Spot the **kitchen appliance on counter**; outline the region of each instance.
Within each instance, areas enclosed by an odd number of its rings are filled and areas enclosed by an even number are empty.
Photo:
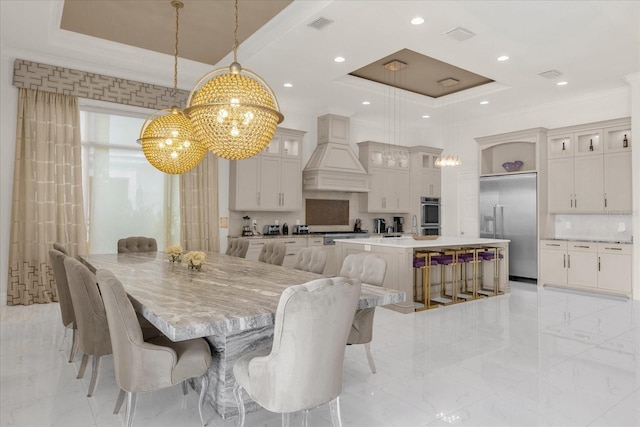
[[[514,279],[537,280],[537,226],[536,183],[537,177],[535,173],[525,174],[485,177],[480,178],[480,218],[479,225],[481,238],[490,238],[509,239],[509,276]]]
[[[243,216],[242,236],[253,236],[253,232],[251,229],[251,218],[248,216]]]
[[[280,235],[280,226],[278,225],[265,225],[263,228],[263,235]]]
[[[440,216],[441,210],[440,198],[432,197],[421,197],[421,224],[420,235],[440,235],[441,220]]]
[[[307,225],[294,225],[293,228],[292,234],[296,235],[303,234],[309,234],[309,226]]]
[[[282,234],[284,235],[288,235],[289,233],[289,231],[288,224],[285,222],[282,227]]]
[[[375,218],[373,219],[374,225],[374,233],[378,234],[382,234],[386,232],[386,223],[385,219],[381,218]]]
[[[394,232],[399,233],[403,233],[404,217],[397,216],[393,216],[393,224]]]
[[[354,227],[354,232],[360,232],[362,231],[361,224],[361,220],[360,218],[356,218],[355,220]]]

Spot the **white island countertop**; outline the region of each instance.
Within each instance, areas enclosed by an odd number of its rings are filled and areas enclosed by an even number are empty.
[[[509,240],[501,239],[458,237],[439,236],[437,239],[429,240],[416,240],[409,236],[403,236],[401,237],[391,237],[387,238],[375,237],[355,239],[336,239],[335,242],[357,244],[361,244],[394,248],[402,248],[409,249],[445,247],[470,246],[476,246],[502,244],[509,243]]]

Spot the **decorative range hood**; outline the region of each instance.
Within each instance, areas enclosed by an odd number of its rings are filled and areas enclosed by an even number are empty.
[[[349,146],[349,118],[330,114],[318,117],[317,122],[318,143],[303,171],[303,191],[328,191],[369,192],[369,176],[356,155]]]

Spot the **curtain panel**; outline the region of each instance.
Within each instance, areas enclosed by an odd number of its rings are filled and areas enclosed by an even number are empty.
[[[219,227],[218,210],[218,158],[207,152],[200,164],[193,169],[180,176],[180,195],[181,237],[182,245],[185,250],[192,251],[219,252],[219,242],[218,231]]]
[[[86,252],[86,230],[83,207],[80,125],[79,111],[77,97],[34,90],[19,88],[18,115],[12,202],[7,305],[46,303],[59,300],[52,271],[49,265],[48,252],[54,242],[62,242],[73,256]]]

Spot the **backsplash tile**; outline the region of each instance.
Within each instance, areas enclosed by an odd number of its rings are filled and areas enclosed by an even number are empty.
[[[555,220],[555,237],[565,239],[605,240],[616,241],[632,241],[632,219],[631,215],[597,215],[577,214],[575,215],[556,215]]]

